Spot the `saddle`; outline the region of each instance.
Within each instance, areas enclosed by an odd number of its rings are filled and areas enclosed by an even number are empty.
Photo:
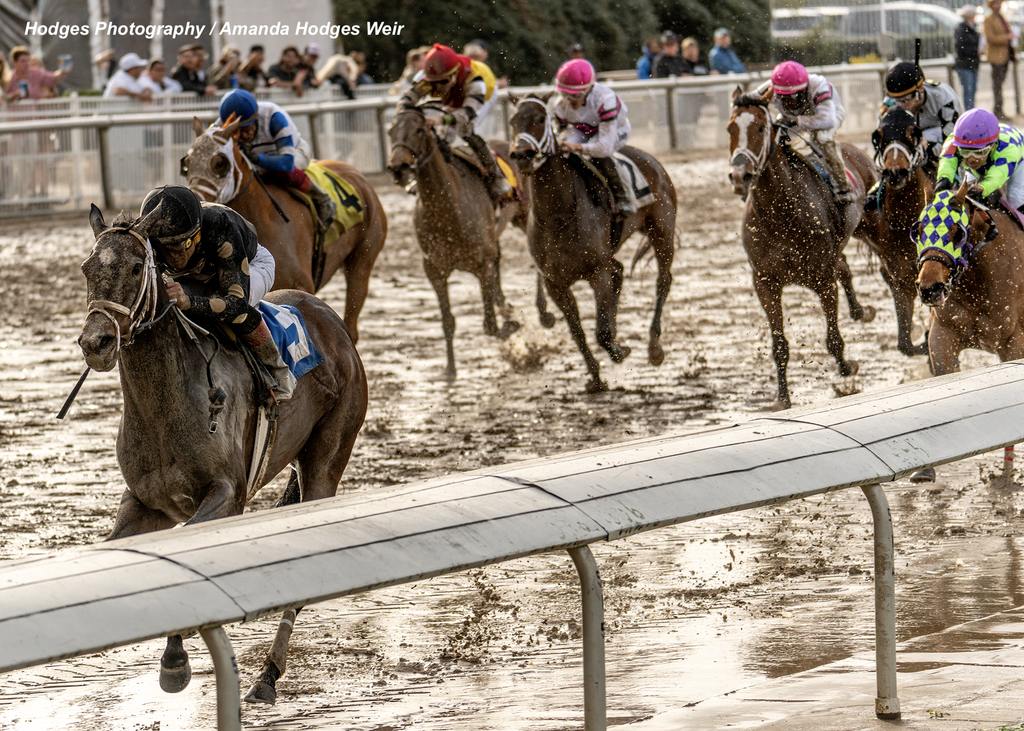
[[[642,171],[634,160],[620,152],[616,152],[613,157],[619,171],[620,176],[637,210],[653,203],[655,198],[653,191]],[[569,156],[576,161],[577,169],[584,177],[595,179],[603,193],[596,197],[594,192],[588,184],[588,190],[591,194],[593,202],[597,205],[607,207],[610,203],[612,194],[605,176],[590,158],[574,154]]]
[[[491,155],[493,155],[498,166],[512,190],[514,199],[520,201],[524,199],[521,183],[515,165],[509,157],[490,146]],[[472,149],[464,145],[450,146],[452,156],[464,162],[486,182],[489,173],[481,164]]]

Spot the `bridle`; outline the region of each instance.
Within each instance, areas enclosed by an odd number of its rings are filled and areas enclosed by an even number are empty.
[[[423,163],[433,154],[433,150],[428,146],[422,151],[418,151],[404,141],[398,141],[391,144],[391,150],[403,149],[409,152],[415,160],[415,165],[418,166]],[[425,121],[427,116],[420,107],[407,107],[400,110],[396,116],[396,123],[397,117],[403,114],[416,114]],[[433,131],[425,128],[425,132],[431,132]]]
[[[745,159],[753,165],[752,173],[754,177],[758,176],[766,164],[771,151],[772,142],[774,135],[775,127],[766,108],[764,109],[767,128],[762,136],[762,142],[761,149],[756,153],[746,146],[737,146],[732,152],[731,165],[737,166],[740,160]]]
[[[256,174],[252,164],[246,155],[241,155],[251,174],[247,179],[237,160],[235,153],[235,144],[232,138],[225,139],[217,135],[216,131],[210,130],[205,134],[221,146],[220,152],[225,155],[231,167],[232,184],[230,190],[230,197],[225,197],[223,187],[214,180],[202,175],[187,175],[189,185],[199,192],[212,196],[216,202],[226,204],[243,194],[251,183]]]
[[[516,135],[515,143],[524,142],[539,155],[532,161],[535,170],[549,157],[556,154],[558,150],[552,122],[546,104],[543,100],[531,97],[520,100],[519,104],[533,103],[541,106],[544,112],[544,126],[542,134],[539,139],[530,133],[525,131]]]

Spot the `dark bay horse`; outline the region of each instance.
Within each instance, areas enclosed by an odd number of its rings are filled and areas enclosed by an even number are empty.
[[[1024,232],[1004,211],[993,209],[988,213],[976,207],[967,199],[968,185],[966,181],[956,193],[943,192],[935,199],[945,198],[949,207],[964,213],[965,227],[955,226],[938,241],[922,242],[923,224],[914,229],[920,253],[917,285],[921,300],[931,311],[928,346],[933,375],[942,375],[959,371],[959,353],[968,348],[980,349],[998,356],[1001,361],[1024,358]],[[1006,448],[1004,459],[1004,479],[1012,476],[1013,446]],[[926,468],[912,475],[913,481],[929,481],[935,478],[934,468]]]
[[[916,278],[917,271],[915,246],[909,234],[916,223],[918,215],[931,198],[933,183],[924,168],[926,157],[921,142],[921,131],[913,114],[897,107],[890,110],[883,116],[872,136],[876,164],[881,172],[880,206],[877,211],[865,213],[865,223],[873,228],[873,235],[867,237],[868,244],[879,257],[882,276],[893,295],[898,329],[898,348],[905,356],[922,355],[928,352],[927,340],[918,345],[912,343],[912,316],[917,293]]]
[[[278,304],[292,304],[301,311],[316,346],[325,357],[322,363],[299,381],[292,399],[281,403],[276,436],[262,481],[249,485],[256,417],[252,378],[241,354],[223,346],[211,359],[211,382],[227,394],[217,430],[211,432],[206,353],[217,352],[209,338],[197,344],[186,338],[164,290],[147,236],[148,220],[135,221],[123,214],[108,227],[95,205],[89,217],[97,243],[81,267],[87,279],[89,311],[78,341],[89,367],[101,372],[118,366],[123,394],[123,413],[117,439],[117,457],[126,485],[109,540],[239,514],[257,491],[291,463],[297,466],[298,496],[305,502],[335,495],[367,408],[367,384],[362,363],[344,324],[335,311],[314,296],[294,289],[274,292],[267,299]],[[282,674],[295,610],[287,611],[259,679],[247,700],[274,702],[276,680]],[[161,662],[161,688],[176,693],[188,684],[191,672],[181,636],[170,637]]]
[[[259,240],[273,254],[276,263],[274,289],[294,289],[315,293],[328,282],[336,271],[343,268],[346,280],[346,298],[344,320],[353,342],[359,342],[358,318],[367,296],[372,268],[385,243],[387,232],[387,221],[383,208],[373,187],[358,170],[346,163],[338,161],[321,161],[332,171],[355,187],[364,207],[363,220],[340,236],[323,242],[322,263],[315,263],[315,237],[317,224],[307,205],[273,182],[261,183],[235,139],[238,121],[221,128],[205,128],[196,117],[193,122],[196,138],[182,162],[188,185],[203,200],[224,203],[241,214],[255,226]]]
[[[414,173],[418,188],[413,221],[422,253],[424,271],[435,291],[440,305],[447,358],[446,377],[454,379],[456,372],[454,349],[455,320],[449,303],[448,280],[454,270],[471,272],[479,281],[483,303],[483,326],[486,334],[505,339],[521,327],[512,317],[501,286],[499,236],[506,225],[522,215],[522,203],[505,205],[496,211],[484,180],[473,164],[453,154],[450,147],[435,134],[426,114],[433,108],[417,107],[398,111],[389,130],[391,145],[388,169],[398,181],[410,170]],[[502,311],[505,323],[499,328],[495,313],[496,307]]]
[[[875,311],[858,303],[843,250],[850,236],[857,232],[864,200],[862,194],[843,211],[837,209],[829,185],[803,156],[792,149],[786,140],[786,132],[771,121],[767,100],[757,95],[745,95],[740,87],[733,92],[733,111],[729,122],[731,178],[735,191],[747,200],[741,237],[753,270],[754,289],[769,321],[778,386],[776,408],[790,408],[787,374],[789,347],[783,329],[782,290],[787,285],[803,286],[817,293],[827,324],[826,342],[842,376],[854,375],[858,365],[844,357],[844,342],[838,326],[837,278],[842,284],[853,320],[871,320]],[[853,146],[840,146],[847,162],[865,190],[876,180],[869,158]]]
[[[511,125],[516,140],[512,156],[519,161],[531,196],[527,232],[531,254],[540,270],[547,293],[563,312],[572,336],[585,361],[589,376],[586,391],[595,392],[607,389],[600,376],[598,364],[588,346],[571,286],[581,280],[588,282],[595,294],[597,317],[596,340],[615,362],[621,362],[631,350],[617,341],[616,318],[624,267],[614,256],[624,241],[637,231],[647,237],[634,257],[634,264],[648,250],[653,250],[658,270],[654,312],[649,334],[648,361],[657,366],[665,360],[660,340],[662,314],[672,281],[671,267],[674,256],[677,201],[675,188],[667,172],[654,157],[634,147],[624,146],[621,151],[638,164],[654,193],[655,201],[626,218],[614,233],[609,193],[583,165],[580,157],[559,152],[547,108],[547,96],[531,95],[518,101]]]

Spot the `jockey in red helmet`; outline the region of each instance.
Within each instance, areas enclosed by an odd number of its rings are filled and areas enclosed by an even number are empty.
[[[835,136],[845,117],[845,109],[837,91],[826,78],[817,74],[809,74],[803,65],[795,61],[784,61],[774,68],[770,81],[759,86],[756,92],[770,97],[782,123],[809,133],[821,147],[832,179],[833,190],[837,203],[844,204],[851,202],[854,198],[846,173],[843,160],[835,140]]]
[[[438,99],[447,111],[443,121],[454,125],[455,131],[473,151],[487,173],[487,183],[492,197],[497,201],[510,198],[512,191],[486,142],[475,131],[493,107],[495,84],[494,74],[486,64],[457,53],[447,46],[435,44],[425,57],[424,68],[413,77],[412,85],[400,99],[399,109],[415,108],[424,99]]]

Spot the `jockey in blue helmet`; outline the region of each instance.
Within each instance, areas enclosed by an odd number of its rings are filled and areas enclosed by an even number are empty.
[[[258,101],[252,93],[243,89],[235,89],[224,96],[220,104],[218,126],[224,126],[231,117],[242,120],[238,132],[238,142],[247,157],[262,174],[279,184],[296,188],[310,197],[316,208],[322,230],[326,231],[333,221],[336,213],[335,204],[326,193],[313,183],[305,171],[310,161],[311,148],[301,135],[289,115],[276,102]]]

